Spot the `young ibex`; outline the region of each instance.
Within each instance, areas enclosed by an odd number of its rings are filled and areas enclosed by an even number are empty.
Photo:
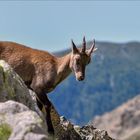
[[[46,119],[48,126],[48,131],[52,131],[53,133],[53,127],[50,120],[50,111],[51,103],[48,99],[46,93],[49,93],[51,91],[62,81],[73,71],[75,75],[77,80],[82,81],[80,80],[84,80],[85,74],[85,69],[86,65],[90,62],[91,58],[91,54],[96,50],[95,47],[95,39],[90,49],[86,51],[86,47],[85,36],[83,39],[83,44],[82,49],[77,49],[77,48],[73,41],[72,42],[72,52],[60,58],[54,56],[45,51],[38,50],[27,47],[23,45],[11,42],[0,42],[0,59],[2,59],[9,63],[12,67],[20,76],[24,81],[27,86],[32,89],[36,93],[37,97],[37,102],[40,109],[41,109],[41,111],[44,104],[47,113],[46,118]]]

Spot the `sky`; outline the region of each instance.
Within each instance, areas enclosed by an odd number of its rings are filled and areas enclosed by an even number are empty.
[[[89,1],[70,1],[0,1],[0,40],[17,42],[35,48],[50,51],[50,52],[59,51],[71,47],[71,39],[73,39],[76,45],[82,43],[83,36],[85,36],[87,40],[91,40],[94,38],[99,41],[123,42],[134,41],[140,41],[140,1],[95,1],[97,0]]]

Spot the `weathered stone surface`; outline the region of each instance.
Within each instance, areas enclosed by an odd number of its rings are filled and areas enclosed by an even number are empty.
[[[91,125],[84,126],[82,127],[75,125],[71,124],[71,122],[70,122],[63,117],[61,117],[61,124],[65,130],[69,131],[69,134],[73,136],[72,137],[70,140],[115,140],[111,138],[106,131],[97,129],[95,128]],[[79,138],[77,135],[77,134],[80,136]]]
[[[9,138],[9,140],[31,140],[31,138],[35,140],[47,140],[48,138],[46,134],[47,131],[46,126],[45,126],[43,121],[40,117],[36,112],[32,111],[26,106],[20,103],[10,100],[9,101],[2,103],[0,103],[0,124],[8,124],[9,126],[12,130],[12,132]]]
[[[41,115],[40,111],[37,106],[35,99],[35,93],[28,89],[21,78],[20,78],[18,74],[16,74],[10,66],[2,60],[0,60],[0,102],[3,102],[8,100],[12,100],[17,101],[21,103],[22,103],[27,106],[31,109],[37,112]]]
[[[67,120],[63,117],[60,117],[54,106],[52,104],[51,112],[51,116],[52,122],[55,132],[55,136],[50,136],[47,132],[47,128],[43,113],[41,112],[37,106],[34,92],[28,89],[22,80],[12,69],[9,65],[2,60],[0,60],[0,125],[5,124],[9,127],[8,133],[10,132],[9,130],[11,130],[11,134],[9,136],[9,140],[45,140],[49,139],[49,140],[53,139],[60,140],[113,140],[108,136],[106,131],[102,131],[97,129],[92,126],[83,126],[85,127],[74,126],[71,122]]]
[[[23,81],[12,69],[9,65],[2,60],[0,60],[0,103],[1,101],[0,105],[0,124],[6,123],[7,124],[12,128],[12,132],[9,139],[13,140],[23,138],[27,140],[31,140],[29,138],[34,136],[34,139],[40,140],[47,139],[48,136],[46,123],[43,115],[36,104],[35,93],[27,88]],[[9,101],[9,100],[13,100],[14,101]],[[18,102],[13,102],[16,101]]]

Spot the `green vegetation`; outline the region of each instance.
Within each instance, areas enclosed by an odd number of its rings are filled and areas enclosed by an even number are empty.
[[[91,64],[87,67],[86,72],[86,79],[82,82],[77,82],[72,74],[69,78],[68,78],[62,83],[54,90],[53,94],[50,94],[50,97],[58,111],[62,115],[66,116],[66,118],[70,119],[74,122],[82,125],[88,122],[96,115],[101,115],[106,112],[112,110],[126,101],[140,93],[140,43],[135,42],[120,44],[113,43],[97,42],[96,46],[98,49],[94,56],[93,56]],[[64,54],[66,52],[61,52]]]
[[[0,127],[0,140],[8,140],[9,137],[11,133],[11,127],[10,129],[9,125],[5,124],[1,124]]]

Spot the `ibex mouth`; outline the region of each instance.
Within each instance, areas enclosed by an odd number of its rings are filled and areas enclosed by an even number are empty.
[[[81,76],[76,79],[79,81],[83,81],[85,79],[83,78],[85,77]]]

